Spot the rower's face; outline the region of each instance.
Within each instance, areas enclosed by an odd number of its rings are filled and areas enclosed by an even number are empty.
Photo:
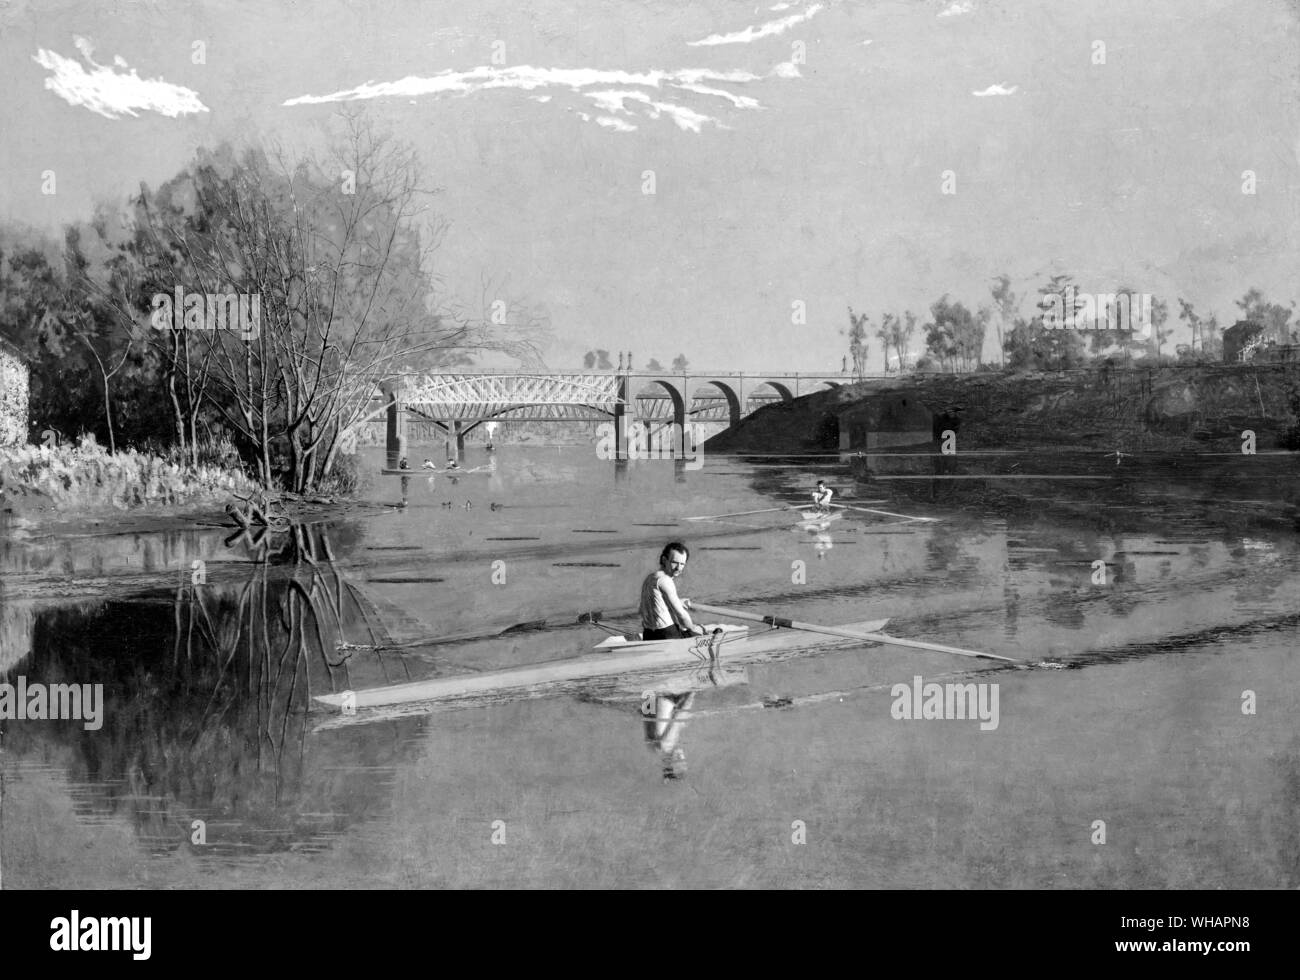
[[[685,567],[687,562],[686,555],[678,551],[672,551],[668,555],[661,558],[661,564],[663,569],[669,576],[674,578],[681,574]]]

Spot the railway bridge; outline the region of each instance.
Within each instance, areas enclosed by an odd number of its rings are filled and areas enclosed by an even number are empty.
[[[741,418],[764,405],[796,398],[858,379],[842,373],[740,372],[682,372],[593,371],[544,373],[481,370],[404,375],[380,387],[387,410],[387,465],[393,468],[406,453],[408,421],[427,421],[446,434],[449,449],[458,459],[463,452],[465,435],[481,424],[492,421],[612,422],[619,458],[626,458],[630,427],[637,424],[669,430],[674,440],[673,453],[687,456],[687,425],[694,422],[714,422],[734,426]]]

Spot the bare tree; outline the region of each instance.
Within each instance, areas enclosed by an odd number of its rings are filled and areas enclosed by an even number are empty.
[[[853,371],[855,379],[860,379],[864,376],[868,350],[866,339],[870,325],[869,315],[865,313],[858,316],[849,306],[850,328],[848,332],[849,344],[849,352],[853,362]]]
[[[74,334],[86,347],[98,368],[102,380],[105,416],[108,432],[110,453],[116,454],[116,445],[110,391],[110,381],[123,367],[131,351],[132,343],[129,339],[116,366],[109,368],[105,362],[105,358],[97,351],[90,332],[84,327],[73,323],[70,328]]]
[[[897,319],[892,313],[885,313],[882,317],[881,325],[874,335],[881,341],[884,361],[885,373],[889,374],[889,353],[891,340],[894,335],[893,327]]]
[[[408,373],[465,363],[471,350],[497,350],[532,358],[538,351],[533,342],[549,328],[543,311],[526,309],[518,300],[487,296],[497,290],[484,278],[481,316],[436,303],[431,259],[447,227],[426,203],[437,192],[423,185],[414,152],[377,133],[361,116],[345,115],[343,132],[320,163],[312,157],[291,164],[280,154],[250,150],[238,156],[228,148],[205,154],[152,201],[143,195],[145,243],[156,275],[162,269],[187,291],[220,295],[240,294],[260,315],[239,329],[185,329],[171,332],[170,371],[185,381],[191,426],[203,401],[255,452],[263,481],[272,482],[272,444],[286,448],[292,468],[288,483],[297,491],[313,485],[330,472],[339,449],[358,428],[385,408],[370,408],[375,391]]]
[[[1018,315],[1020,298],[1010,287],[1010,277],[1003,274],[995,278],[991,293],[995,303],[995,328],[997,332],[1001,364],[1005,365],[1006,361],[1005,349],[1006,343],[1006,335]]]

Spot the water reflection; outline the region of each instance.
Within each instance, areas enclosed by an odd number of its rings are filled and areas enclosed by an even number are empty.
[[[96,683],[104,687],[104,725],[99,731],[86,731],[80,721],[13,721],[5,724],[6,760],[20,766],[59,758],[82,816],[126,818],[148,850],[160,853],[191,847],[200,855],[233,855],[283,850],[315,850],[385,803],[387,779],[411,750],[412,740],[393,737],[307,738],[307,710],[314,693],[408,680],[403,664],[377,650],[360,655],[360,648],[382,646],[385,635],[368,601],[333,565],[333,546],[324,530],[298,524],[285,531],[242,527],[227,544],[252,560],[242,581],[219,582],[191,573],[172,591],[155,590],[136,599],[104,602],[91,609],[41,610],[30,623],[32,653],[20,670],[28,684]],[[19,665],[6,657],[0,680],[15,682]],[[6,607],[6,635],[23,622]],[[414,733],[411,722],[397,732]]]

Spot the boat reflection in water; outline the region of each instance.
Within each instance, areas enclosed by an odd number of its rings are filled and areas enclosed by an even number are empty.
[[[745,666],[714,664],[671,676],[656,682],[654,689],[643,692],[640,706],[645,740],[650,750],[658,755],[665,780],[683,779],[687,772],[686,753],[681,741],[697,693],[705,690],[749,683]]]

